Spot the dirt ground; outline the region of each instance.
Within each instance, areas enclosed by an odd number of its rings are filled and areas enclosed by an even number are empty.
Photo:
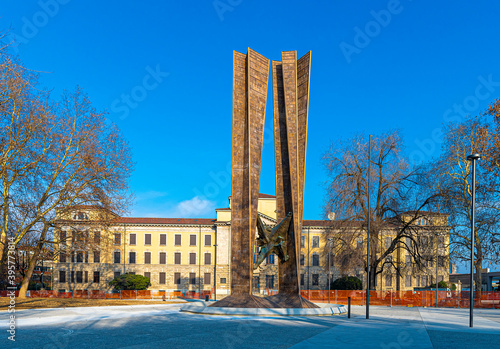
[[[82,307],[99,306],[108,306],[131,305],[156,304],[167,304],[180,303],[182,302],[155,300],[130,300],[108,299],[69,299],[47,298],[30,298],[23,300],[16,298],[15,308],[16,310],[29,309],[52,308]],[[10,303],[10,298],[2,297],[0,300],[0,311],[7,310]]]

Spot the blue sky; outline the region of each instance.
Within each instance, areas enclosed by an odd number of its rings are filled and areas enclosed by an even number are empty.
[[[326,175],[321,158],[331,143],[358,133],[373,134],[400,128],[404,137],[407,152],[413,162],[424,161],[440,153],[439,132],[444,122],[460,120],[466,114],[479,114],[492,100],[500,95],[500,55],[498,18],[500,3],[492,1],[469,2],[396,1],[260,1],[256,0],[180,1],[90,1],[46,0],[25,2],[3,0],[0,9],[0,29],[12,28],[10,34],[18,40],[17,51],[27,66],[41,72],[42,85],[53,89],[55,96],[80,84],[98,109],[108,109],[110,122],[116,123],[130,143],[136,167],[130,184],[137,198],[130,214],[134,216],[167,217],[215,217],[215,207],[227,207],[230,190],[232,88],[232,50],[244,52],[250,47],[270,59],[280,60],[280,51],[297,49],[299,57],[311,49],[312,57],[304,219],[321,219]],[[269,93],[267,109],[260,192],[275,194],[274,163],[272,132],[272,99]]]

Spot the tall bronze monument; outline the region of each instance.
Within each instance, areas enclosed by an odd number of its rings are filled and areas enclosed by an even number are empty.
[[[316,306],[300,296],[300,242],[302,223],[309,87],[310,65],[310,51],[297,61],[295,51],[282,52],[282,60],[272,62],[275,151],[277,196],[277,217],[278,225],[272,229],[267,227],[258,219],[257,210],[265,114],[269,69],[269,60],[249,48],[247,55],[234,51],[233,62],[233,128],[232,151],[231,248],[231,295],[212,305],[219,307],[246,307],[287,308],[292,307],[307,308]],[[259,230],[257,242],[260,248],[259,263],[271,252],[279,256],[279,295],[263,298],[252,295],[253,270],[260,263],[253,264],[254,246],[257,226]]]
[[[300,297],[300,242],[302,227],[306,152],[308,111],[309,101],[310,67],[311,51],[298,60],[295,51],[286,51],[281,53],[282,61],[272,61],[273,87],[273,101],[274,123],[277,210],[277,221],[281,222],[291,211],[293,219],[288,230],[287,242],[288,260],[279,262],[279,294],[278,299],[281,304],[285,299],[287,303],[293,303],[295,307],[309,307],[313,305]]]

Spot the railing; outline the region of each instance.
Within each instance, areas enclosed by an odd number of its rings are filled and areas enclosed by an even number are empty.
[[[436,307],[436,291],[370,291],[370,305],[396,306]],[[469,298],[469,291],[437,291],[438,295],[437,307],[468,308],[470,303]],[[347,304],[349,296],[351,298],[351,305],[365,305],[366,299],[366,291],[356,290],[330,290],[330,302],[337,304]],[[474,307],[479,308],[487,308],[500,309],[500,292],[488,291],[474,292]],[[302,290],[301,295],[305,298],[313,302],[328,302],[328,290]]]
[[[64,298],[87,299],[130,299],[137,300],[164,299],[205,299],[207,294],[211,299],[213,296],[210,290],[202,290],[201,293],[193,291],[181,292],[183,291],[168,291],[146,290],[131,290],[111,291],[89,290],[76,290],[72,292],[60,292],[53,290],[55,291],[29,291],[28,297],[33,298]],[[7,297],[10,295],[9,291],[0,291],[0,297]],[[15,291],[15,296],[17,297],[20,291]]]
[[[211,300],[214,295],[208,290],[202,290],[201,294],[195,291],[173,291],[139,290],[105,291],[93,290],[76,290],[72,292],[44,291],[29,291],[29,298],[66,298],[89,299],[127,299],[131,300],[167,299],[204,299],[208,295]],[[436,291],[370,291],[370,305],[395,306],[436,307]],[[469,308],[469,291],[438,291],[437,307]],[[330,303],[337,304],[347,304],[349,296],[353,305],[365,305],[366,291],[362,290],[330,290]],[[484,291],[475,293],[474,307],[500,309],[500,292]],[[302,290],[300,295],[313,302],[328,302],[328,290]],[[10,295],[9,291],[0,291],[0,297],[6,297]],[[277,290],[266,290],[267,295],[277,294]],[[15,291],[16,298],[19,291]]]

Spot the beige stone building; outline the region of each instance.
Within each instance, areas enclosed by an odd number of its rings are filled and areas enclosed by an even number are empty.
[[[118,275],[125,273],[134,273],[149,277],[151,281],[151,290],[184,291],[216,290],[218,295],[228,295],[230,287],[230,261],[231,211],[229,207],[216,209],[216,219],[194,218],[154,218],[120,217],[111,212],[104,212],[95,207],[82,206],[58,212],[59,217],[54,258],[53,279],[53,290],[109,290],[109,282]],[[332,261],[328,268],[327,233],[333,222],[328,220],[304,220],[301,242],[301,289],[323,290],[328,288],[328,272],[330,269],[332,281],[339,276]],[[415,274],[405,259],[404,281],[399,281],[393,270],[378,276],[377,289],[396,289],[407,290],[423,285],[435,272],[430,265],[429,270]],[[272,254],[254,273],[254,292],[264,293],[269,290],[277,290],[278,258]],[[276,196],[259,194],[258,213],[265,224],[276,225]],[[447,260],[443,259],[440,274],[444,280],[448,280]],[[350,273],[365,280],[365,272],[357,270]],[[405,258],[403,251],[394,252],[394,258]],[[444,240],[442,254],[448,256]],[[102,221],[110,222],[103,226]]]

